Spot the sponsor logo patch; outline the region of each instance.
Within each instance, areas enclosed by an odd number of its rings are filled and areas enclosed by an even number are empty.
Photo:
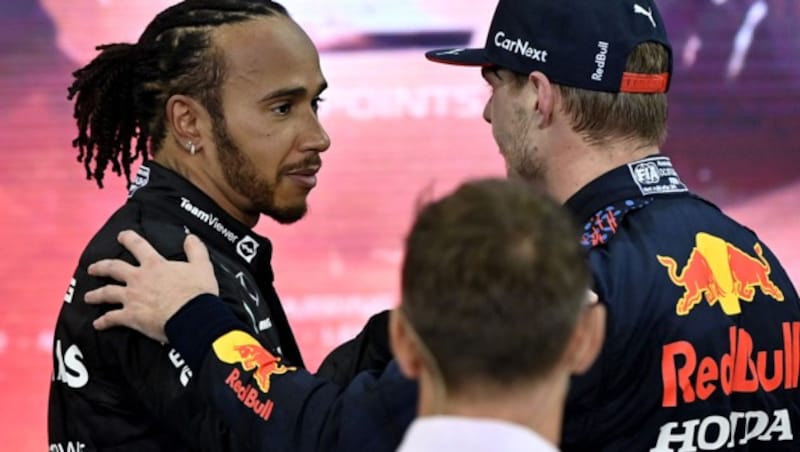
[[[275,356],[258,343],[256,339],[243,331],[235,330],[224,335],[216,340],[213,345],[214,352],[220,361],[234,366],[224,382],[236,395],[240,402],[253,411],[256,415],[265,420],[269,419],[274,405],[273,401],[263,396],[269,392],[272,377],[296,370],[296,367],[285,366],[280,362],[281,358]],[[255,385],[249,384],[242,372],[251,372]]]
[[[714,415],[703,418],[692,419],[681,422],[669,422],[661,426],[656,446],[649,450],[655,452],[718,450],[740,450],[742,446],[757,442],[792,441],[793,437],[791,421],[788,409],[780,409],[772,412],[760,411],[732,411],[726,416]]]
[[[86,444],[79,441],[68,441],[63,443],[53,443],[49,444],[48,452],[86,452]]]
[[[245,260],[250,264],[255,256],[256,256],[259,245],[259,243],[249,235],[245,236],[237,243],[236,248],[238,254]]]
[[[633,162],[628,164],[633,180],[637,185],[643,195],[649,195],[686,192],[689,190],[680,179],[669,158],[661,156],[662,157],[654,157]]]
[[[545,63],[547,62],[548,51],[534,47],[529,41],[524,41],[521,39],[517,39],[507,38],[505,31],[498,31],[494,37],[494,43],[497,47],[509,52],[517,54],[529,59]]]
[[[132,197],[137,190],[145,186],[149,183],[150,172],[150,168],[145,166],[140,166],[138,170],[135,178],[129,189],[128,198]]]
[[[634,4],[634,14],[639,14],[644,16],[648,18],[654,28],[658,28],[654,18],[652,8],[645,8],[638,4]]]
[[[693,344],[684,340],[673,342],[663,346],[662,355],[663,407],[676,407],[680,403],[688,404],[706,400],[719,391],[728,396],[734,393],[754,393],[760,391],[771,392],[781,389],[796,390],[800,381],[800,322],[784,322],[781,326],[783,341],[781,348],[773,350],[757,350],[751,332],[735,326],[729,328],[729,350],[720,357],[706,356],[699,356]]]
[[[673,257],[657,255],[657,259],[667,269],[670,280],[676,285],[684,288],[684,293],[676,303],[676,314],[687,315],[704,299],[711,307],[719,304],[725,315],[736,315],[741,313],[741,301],[752,302],[756,294],[756,288],[760,289],[762,293],[779,302],[785,301],[781,290],[770,278],[771,268],[769,263],[764,257],[761,245],[757,241],[753,246],[755,257],[720,238],[707,233],[697,233],[695,240],[695,244],[685,265],[679,271],[677,261]]]
[[[53,353],[56,361],[56,366],[53,376],[53,381],[59,381],[74,389],[78,389],[84,387],[89,381],[89,373],[83,361],[83,354],[79,347],[75,344],[62,346],[61,340],[56,340]]]
[[[180,207],[221,235],[231,243],[235,243],[240,237],[231,230],[231,229],[222,223],[218,217],[206,211],[195,205],[188,199],[184,197],[180,197]]]

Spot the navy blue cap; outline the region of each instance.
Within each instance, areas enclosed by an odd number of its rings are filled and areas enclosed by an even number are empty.
[[[662,18],[653,0],[500,0],[495,11],[484,49],[443,49],[427,52],[425,57],[435,62],[471,66],[500,66],[521,74],[541,71],[552,81],[562,85],[594,91],[639,93],[660,93],[668,90],[672,68],[672,53]],[[625,71],[628,55],[639,43],[654,42],[665,45],[670,55],[669,71],[662,74],[636,74]]]

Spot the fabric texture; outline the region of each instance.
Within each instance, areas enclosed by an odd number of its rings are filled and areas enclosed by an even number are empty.
[[[800,366],[800,308],[797,293],[778,260],[755,233],[725,215],[718,207],[692,194],[683,183],[667,157],[656,155],[622,166],[592,181],[565,203],[583,226],[582,243],[587,251],[595,283],[595,289],[608,312],[606,336],[601,355],[586,375],[573,378],[566,407],[562,449],[566,451],[675,450],[796,450],[800,425],[800,392],[797,385]]]
[[[438,452],[442,451],[479,452],[493,451],[500,452],[558,452],[556,447],[536,432],[522,426],[490,418],[472,418],[449,416],[427,416],[418,418],[411,424],[397,452]]]
[[[242,437],[232,434],[229,425],[208,402],[208,397],[195,375],[208,353],[208,344],[219,335],[235,326],[250,335],[283,365],[303,370],[304,364],[285,314],[273,285],[271,262],[272,244],[228,215],[203,193],[177,174],[151,161],[141,167],[127,201],[94,236],[83,253],[73,278],[70,295],[64,302],[56,324],[54,344],[54,376],[50,389],[48,430],[50,445],[76,448],[85,452],[98,450],[133,451],[244,451]],[[88,265],[102,258],[119,258],[135,264],[135,259],[116,242],[117,233],[127,229],[135,230],[146,239],[167,259],[185,260],[183,241],[188,231],[196,234],[208,247],[220,291],[209,311],[198,312],[182,330],[184,344],[206,343],[206,349],[184,347],[189,361],[170,345],[157,343],[125,327],[97,332],[90,323],[105,311],[116,307],[87,305],[82,300],[86,292],[113,281],[91,277],[85,272]],[[331,371],[330,378],[346,383],[352,376],[352,368],[372,368],[370,363],[342,352],[328,358],[332,368],[351,373],[343,377]],[[342,350],[373,350],[372,346],[358,340]],[[382,370],[389,358],[374,351],[365,355],[375,359]],[[240,364],[254,366],[243,354]],[[196,326],[197,318],[204,318],[205,328]],[[385,343],[387,339],[371,335],[369,339]],[[183,309],[192,316],[194,303]]]

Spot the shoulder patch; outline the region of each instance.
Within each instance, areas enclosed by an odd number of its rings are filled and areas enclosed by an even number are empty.
[[[129,188],[128,198],[132,198],[137,190],[145,186],[149,183],[150,175],[150,168],[146,166],[140,166],[138,170],[135,178],[133,182]]]
[[[584,223],[582,236],[580,244],[584,247],[590,249],[608,242],[617,231],[624,215],[631,211],[645,207],[652,202],[652,198],[646,197],[631,199],[619,201],[600,210]]]

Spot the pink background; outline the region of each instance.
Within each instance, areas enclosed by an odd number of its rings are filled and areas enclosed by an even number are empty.
[[[314,368],[331,348],[356,333],[368,315],[396,304],[402,241],[418,200],[440,195],[468,177],[502,175],[504,166],[480,113],[489,92],[478,71],[430,64],[424,61],[425,37],[408,46],[404,38],[426,30],[469,31],[473,43],[481,43],[495,1],[479,0],[465,13],[455,0],[421,1],[377,11],[369,1],[343,0],[338,11],[324,11],[323,1],[303,0],[291,11],[321,45],[323,69],[331,85],[321,113],[334,144],[325,155],[319,185],[310,197],[311,209],[306,219],[287,228],[264,218],[256,230],[274,240],[276,283],[309,365]],[[134,40],[155,12],[171,2],[102,0],[61,1],[6,0],[0,8],[0,159],[0,388],[0,449],[30,451],[46,449],[46,402],[51,369],[52,329],[79,254],[90,237],[125,198],[124,180],[109,177],[103,191],[85,179],[70,143],[76,134],[66,93],[72,71],[93,57],[93,44]],[[704,12],[667,0],[662,2],[676,49],[676,77],[673,84],[670,139],[665,149],[691,186],[755,229],[780,257],[796,281],[800,276],[800,253],[794,242],[800,222],[800,159],[800,107],[798,38],[785,23],[800,24],[785,2],[770,2],[770,15],[757,27],[744,70],[734,80],[721,76],[733,41],[752,2],[731,2],[712,12],[720,21],[715,28],[691,19]],[[704,42],[691,65],[682,55],[692,35]],[[364,38],[388,29],[395,37],[377,45]]]

